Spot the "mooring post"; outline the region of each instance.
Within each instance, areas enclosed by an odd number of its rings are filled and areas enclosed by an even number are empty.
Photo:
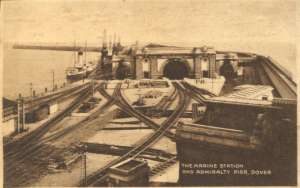
[[[17,101],[17,120],[16,131],[15,129],[16,133],[18,133],[20,132],[21,116],[21,111],[20,113],[21,105],[21,96],[19,93],[19,97]]]
[[[55,74],[54,70],[51,70],[52,74],[52,89],[54,92],[55,88]]]
[[[21,131],[24,131],[25,127],[25,108],[24,101],[23,99],[21,105],[22,103],[22,122]]]

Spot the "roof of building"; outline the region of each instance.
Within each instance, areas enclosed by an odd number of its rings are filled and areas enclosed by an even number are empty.
[[[208,104],[209,103],[214,103],[232,105],[248,106],[257,107],[272,108],[276,108],[273,104],[271,98],[262,99],[261,96],[263,96],[271,93],[273,89],[271,86],[263,85],[253,85],[247,84],[249,85],[241,85],[234,88],[234,91],[223,96],[214,97],[207,99]]]
[[[214,126],[208,125],[194,124],[190,124],[182,123],[180,122],[177,128],[176,135],[179,141],[183,140],[188,140],[194,142],[198,144],[204,143],[206,144],[220,145],[229,147],[245,149],[250,150],[256,149],[258,145],[258,143],[252,142],[251,137],[249,134],[241,130],[225,128]]]
[[[272,101],[268,100],[249,99],[245,98],[229,97],[228,97],[223,96],[219,97],[214,97],[207,100],[207,102],[216,103],[230,104],[235,105],[239,105],[244,106],[242,105],[249,106],[266,107],[272,107]]]
[[[208,53],[215,53],[215,51],[213,47],[204,46],[202,47],[181,47],[171,46],[167,46],[156,44],[149,44],[149,45],[144,47],[143,49],[139,49],[136,53],[138,55],[145,55],[143,54],[152,55],[171,55],[188,54],[192,54],[197,53],[195,54]]]
[[[252,85],[248,84],[246,85],[242,85],[235,87],[233,92],[230,93],[225,95],[226,97],[235,98],[239,98],[254,99],[258,96],[260,96],[267,92],[272,92],[273,88],[273,87],[266,85]]]

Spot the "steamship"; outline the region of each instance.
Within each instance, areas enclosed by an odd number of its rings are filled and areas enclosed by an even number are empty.
[[[66,70],[66,77],[69,82],[71,82],[81,80],[87,78],[90,73],[94,70],[95,70],[96,66],[96,65],[91,62],[85,63],[83,63],[82,58],[83,52],[79,51],[78,53],[77,60],[74,65],[73,67],[68,67]]]

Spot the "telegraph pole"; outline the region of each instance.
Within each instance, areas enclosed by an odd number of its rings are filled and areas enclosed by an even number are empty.
[[[20,133],[22,129],[21,126],[22,128],[23,118],[23,98],[22,100],[21,96],[19,96],[17,106],[18,117],[17,122],[16,132],[19,133]]]
[[[83,169],[82,168],[83,172],[83,176],[84,176],[82,181],[82,185],[85,186],[87,185],[87,159],[86,155],[87,147],[88,146],[85,145],[81,146],[82,161]]]
[[[53,69],[52,72],[52,85],[53,91],[56,89],[54,88],[55,86],[55,73]]]
[[[24,100],[21,96],[20,94],[19,97],[17,100],[17,116],[18,114],[17,122],[16,131],[17,133],[21,133],[24,129],[25,125],[25,111]]]
[[[25,114],[24,100],[22,99],[21,107],[22,111],[21,109],[22,113],[22,119],[21,130],[22,132],[25,128],[25,118],[26,112]],[[31,96],[29,105],[32,106],[33,96],[34,98],[33,91],[33,83],[30,83],[30,98]]]

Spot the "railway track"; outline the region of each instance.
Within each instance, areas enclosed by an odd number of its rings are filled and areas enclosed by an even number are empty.
[[[190,100],[184,93],[183,88],[180,87],[178,83],[174,83],[174,85],[179,91],[179,102],[176,108],[169,118],[163,122],[161,126],[152,134],[144,140],[136,145],[135,147],[124,155],[115,160],[112,161],[94,173],[87,177],[87,185],[84,186],[92,186],[97,184],[97,182],[105,177],[107,170],[112,166],[116,164],[129,158],[135,158],[137,157],[146,150],[163,137],[170,127],[174,125],[185,110]],[[118,88],[117,97],[123,99],[120,88],[121,86],[119,83]]]
[[[122,95],[118,95],[118,98],[116,99],[110,96],[103,88],[101,89],[99,89],[99,91],[102,95],[108,99],[109,99],[113,98],[114,101],[116,105],[117,105],[126,113],[136,118],[147,125],[155,130],[159,129],[160,125],[156,123],[148,117],[146,116],[141,112],[135,109],[130,105],[127,102]],[[175,134],[169,131],[164,134],[173,141],[175,138]]]
[[[199,103],[205,103],[206,99],[207,101],[206,97],[203,96],[203,94],[207,95],[211,97],[214,97],[215,95],[205,90],[197,88],[193,86],[192,86],[186,82],[184,81],[181,82],[183,86],[186,90],[186,93],[192,98]]]
[[[27,98],[23,99],[25,100],[25,111],[31,111],[37,109],[42,104],[46,104],[50,102],[50,101],[59,100],[64,100],[64,99],[82,92],[84,90],[88,87],[92,87],[90,83],[86,83],[83,85],[77,86],[73,88],[61,92],[57,92],[49,96],[47,95],[38,97],[33,100]]]
[[[106,101],[104,105],[94,112],[85,118],[81,121],[68,128],[61,131],[44,139],[43,141],[48,142],[59,138],[62,137],[67,134],[71,132],[79,127],[83,124],[86,124],[91,122],[99,117],[99,115],[106,111],[109,108],[114,104],[114,100],[113,99],[115,95],[116,90],[112,96],[112,98]],[[104,85],[104,83],[102,83],[95,89],[100,88],[102,88]]]
[[[43,149],[47,148],[47,145],[44,145],[48,142],[54,141],[74,131],[84,125],[89,125],[87,124],[93,123],[93,120],[97,119],[101,113],[102,113],[114,104],[115,103],[111,100],[108,100],[104,105],[90,115],[88,116],[82,120],[67,128],[57,132],[41,140],[40,141],[39,143],[30,154],[31,155],[27,155],[24,159],[28,158],[29,156],[33,156]],[[100,88],[101,86],[103,84],[100,84]]]
[[[86,84],[74,87],[74,88],[67,89],[66,91],[56,91],[55,93],[47,95],[41,96],[37,96],[33,98],[31,97],[27,97],[23,98],[24,102],[25,109],[24,109],[26,113],[31,112],[38,109],[39,107],[52,101],[58,101],[56,102],[62,101],[65,99],[78,94],[90,86],[90,83],[86,83]],[[12,106],[6,113],[4,110],[4,116],[2,117],[6,118],[10,116],[17,116],[17,111],[18,113],[17,106]]]
[[[32,152],[39,149],[43,147],[39,141],[42,136],[48,132],[50,128],[51,128],[59,122],[66,116],[68,115],[81,104],[80,101],[86,99],[90,93],[91,90],[88,86],[85,91],[84,89],[81,94],[65,109],[47,121],[38,128],[17,141],[4,145],[4,166],[5,176],[4,180],[7,180],[7,178],[12,178],[16,172],[12,168],[21,164],[23,160],[30,157]]]
[[[27,135],[31,138],[33,138],[39,141],[37,145],[33,148],[29,149],[27,147],[26,152],[27,154],[31,151],[37,152],[40,149],[41,145],[47,142],[52,141],[61,137],[71,132],[82,125],[84,123],[89,123],[98,118],[99,115],[113,105],[113,100],[108,100],[104,105],[90,115],[85,118],[77,123],[76,123],[68,128],[64,129],[45,138],[41,140],[38,138],[40,138],[53,126],[59,122],[60,121],[51,122],[47,122],[45,123],[49,126],[47,127],[46,127],[42,125],[43,132],[39,132],[40,136],[38,137],[34,135]],[[85,95],[78,100],[75,100],[74,103],[79,104],[67,113],[63,112],[59,114],[58,115],[62,118],[69,114],[82,103],[79,102],[83,100],[91,93],[87,93],[89,94]],[[102,84],[100,84],[97,88],[102,86]],[[32,143],[30,143],[30,145],[35,145]],[[19,155],[16,152],[15,155]],[[24,152],[22,152],[23,154],[24,155]],[[25,157],[24,156],[20,156],[23,157]],[[62,115],[65,114],[64,116]]]
[[[177,92],[176,87],[171,94],[172,95],[162,97],[162,98],[154,107],[154,111],[157,112],[161,112],[165,111],[170,107],[172,103],[175,99],[177,95]]]
[[[30,133],[26,135],[22,138],[14,142],[9,143],[5,145],[4,146],[4,150],[5,156],[10,156],[12,152],[13,153],[18,153],[20,152],[24,149],[26,149],[32,145],[48,131],[52,126],[56,124],[60,121],[66,116],[68,115],[81,104],[80,101],[81,101],[87,97],[90,93],[91,89],[87,88],[81,92],[83,93],[73,101],[66,109],[61,112],[57,114],[52,118],[47,121],[38,128]],[[14,149],[10,152],[8,152],[8,149]]]
[[[46,143],[62,137],[67,134],[73,131],[85,123],[85,124],[89,123],[98,118],[99,115],[113,105],[113,101],[109,100],[101,107],[90,115],[79,122],[66,129],[60,131],[43,139],[40,139],[49,129],[62,120],[65,116],[69,114],[76,108],[81,104],[81,101],[86,100],[91,93],[91,89],[87,89],[87,92],[78,97],[70,106],[70,107],[65,110],[47,122],[43,125],[33,134],[27,135],[30,139],[26,144],[21,147],[23,148],[18,148],[18,152],[14,152],[9,155],[6,155],[6,159],[10,159],[5,161],[6,171],[5,176],[9,178],[13,176],[16,172],[12,170],[11,165],[21,165],[25,159],[29,159],[35,156],[35,155],[39,155],[41,150],[46,150],[46,155],[50,156],[54,151],[47,151],[49,145],[45,145]],[[104,84],[101,84],[97,87],[100,87]],[[37,167],[37,171],[41,167]]]
[[[93,143],[85,142],[81,142],[80,145],[86,147],[85,149],[88,153],[107,154],[119,156],[126,154],[128,151],[133,149],[133,146],[125,146],[117,145],[105,144]],[[168,159],[176,156],[176,154],[174,154],[167,152],[163,150],[149,148],[138,157],[140,158],[147,159],[151,159],[160,162],[165,162],[167,158]]]

